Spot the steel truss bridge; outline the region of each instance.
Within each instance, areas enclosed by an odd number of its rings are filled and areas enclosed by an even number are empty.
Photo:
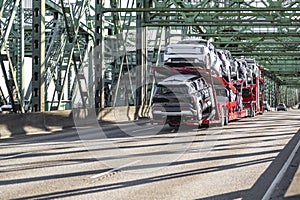
[[[18,101],[24,104],[25,100],[30,100],[34,112],[41,111],[67,109],[71,108],[70,102],[75,96],[79,96],[81,104],[92,104],[99,108],[115,105],[139,105],[147,103],[146,99],[151,95],[151,88],[149,83],[152,78],[149,66],[160,65],[161,53],[165,46],[179,39],[190,37],[200,37],[212,40],[216,47],[230,50],[233,56],[251,58],[256,59],[264,69],[266,80],[266,99],[274,106],[281,100],[292,106],[298,99],[298,88],[300,88],[300,6],[299,0],[219,0],[215,1],[205,0],[139,0],[133,1],[107,0],[0,0],[0,39],[1,89],[0,98],[3,103]],[[121,80],[126,75],[126,81]]]

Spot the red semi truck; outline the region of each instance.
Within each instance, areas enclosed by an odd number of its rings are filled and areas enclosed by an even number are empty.
[[[264,79],[262,71],[259,65],[253,60],[248,59],[247,62],[248,60],[249,65],[256,65],[255,68],[256,68],[254,73],[253,82],[249,83],[248,86],[243,88],[243,95],[242,93],[244,107],[248,112],[248,116],[254,117],[257,114],[262,114],[263,112],[264,92]]]

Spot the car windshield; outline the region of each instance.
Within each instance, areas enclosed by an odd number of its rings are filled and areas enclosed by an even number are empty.
[[[167,86],[159,85],[157,88],[156,94],[164,95],[167,94],[188,94],[189,92],[189,90],[187,86],[185,85],[177,85]]]
[[[251,90],[247,88],[248,89],[244,89],[242,92],[242,96],[245,97],[251,97]]]
[[[204,54],[204,48],[200,46],[201,47],[189,46],[183,46],[181,47],[168,47],[166,50],[165,54]]]
[[[200,44],[206,46],[207,46],[207,41],[203,40],[182,40],[184,41],[180,41],[176,44]]]
[[[281,103],[277,106],[283,106],[285,105]]]

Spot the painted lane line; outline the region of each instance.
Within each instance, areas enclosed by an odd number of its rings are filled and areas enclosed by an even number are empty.
[[[153,127],[149,127],[151,128],[140,129],[132,131],[132,132],[136,132],[148,130],[153,129]]]
[[[18,145],[23,144],[21,143],[1,143],[0,146],[5,146]]]
[[[23,153],[9,156],[1,157],[0,160],[12,158],[19,157],[25,155],[31,154],[34,152],[25,152],[27,153]]]
[[[102,173],[91,176],[90,178],[94,179],[99,177],[104,176],[111,173],[115,171],[117,171],[123,168],[127,167],[136,163],[140,162],[140,160],[139,160],[132,162],[121,166],[107,171]]]
[[[293,159],[296,153],[299,148],[300,144],[300,141],[299,141],[293,150],[288,159],[285,163],[282,168],[277,175],[272,183],[263,197],[262,200],[269,200],[272,194],[276,188],[275,188],[276,186],[281,180],[287,170]]]

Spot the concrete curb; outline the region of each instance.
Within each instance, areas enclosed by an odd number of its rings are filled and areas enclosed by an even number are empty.
[[[13,138],[30,134],[45,133],[50,133],[60,131],[69,128],[75,127],[74,114],[79,114],[84,113],[84,115],[89,115],[91,112],[91,123],[87,120],[83,121],[86,125],[98,121],[103,124],[110,124],[122,122],[133,121],[135,117],[135,107],[118,107],[114,108],[106,108],[102,110],[96,115],[95,110],[84,110],[79,113],[74,110],[58,111],[49,111],[41,113],[30,113],[18,114],[14,113],[8,114],[0,114],[0,139],[9,138]],[[145,116],[145,114],[139,114],[139,116]],[[149,108],[143,110],[148,110],[149,114]]]

